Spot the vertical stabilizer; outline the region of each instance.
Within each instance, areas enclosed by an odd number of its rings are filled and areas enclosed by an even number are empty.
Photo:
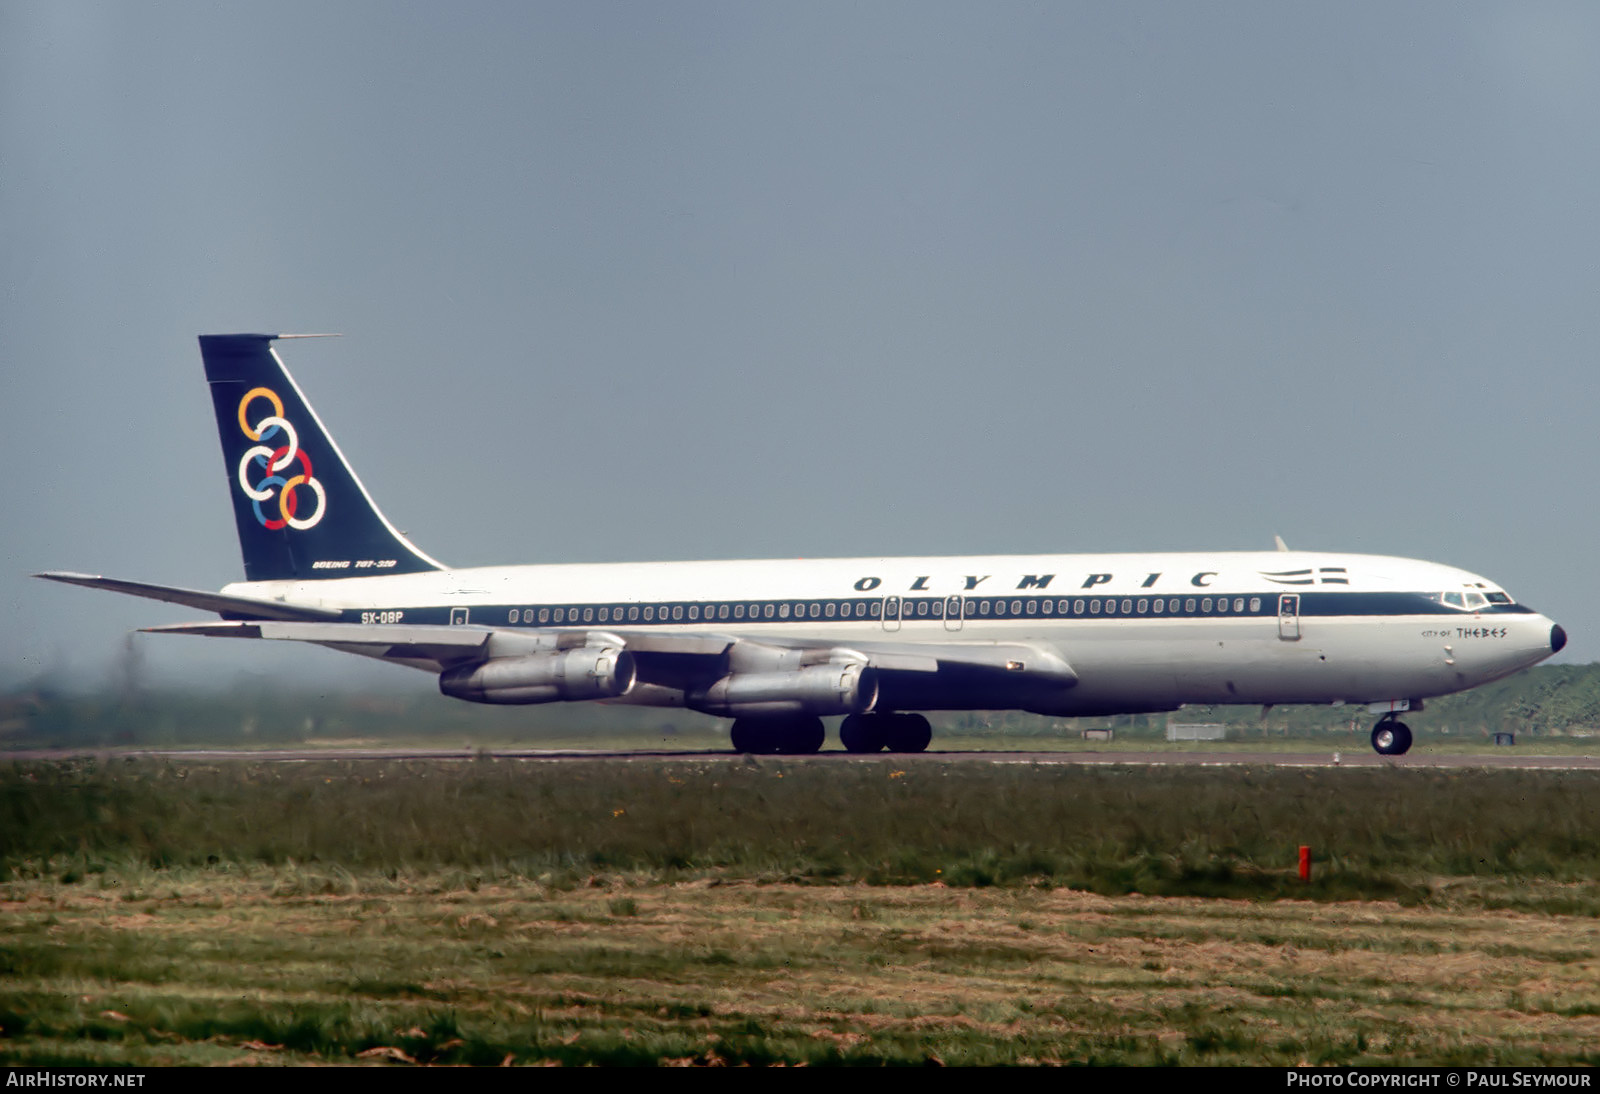
[[[271,346],[279,334],[200,335],[201,354],[212,396],[247,581],[294,580],[421,572],[445,568],[411,544],[380,512]]]

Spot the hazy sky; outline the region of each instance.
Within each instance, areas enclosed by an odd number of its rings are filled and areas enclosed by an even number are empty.
[[[1600,595],[1590,562],[1600,525],[1588,488],[1600,463],[1595,348],[1600,339],[1600,7],[1591,4],[973,3],[42,3],[0,2],[0,398],[4,441],[0,677],[104,672],[133,627],[200,617],[192,611],[29,580],[51,567],[212,588],[243,576],[195,336],[203,331],[343,331],[344,339],[285,344],[283,355],[386,512],[427,551],[452,564],[678,558],[1266,548],[1279,533],[1293,546],[1426,557],[1486,574],[1569,628],[1568,660],[1600,658]],[[351,671],[400,675],[324,651],[144,636],[145,663],[156,673],[329,680]]]

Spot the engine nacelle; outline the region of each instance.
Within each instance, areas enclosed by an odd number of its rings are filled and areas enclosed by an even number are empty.
[[[759,717],[804,714],[821,716],[860,713],[870,710],[877,701],[878,688],[876,671],[865,665],[853,662],[819,664],[791,671],[731,674],[690,695],[686,704],[695,710],[722,716]]]
[[[634,656],[625,649],[613,647],[580,647],[567,650],[499,658],[449,669],[439,676],[440,691],[447,696],[474,702],[497,704],[524,704],[614,698],[626,695],[634,685],[636,674]]]

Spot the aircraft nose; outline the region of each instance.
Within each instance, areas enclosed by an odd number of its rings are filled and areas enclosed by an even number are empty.
[[[1553,624],[1551,628],[1550,637],[1550,642],[1552,653],[1558,653],[1563,649],[1567,642],[1567,635],[1563,627],[1558,624]]]

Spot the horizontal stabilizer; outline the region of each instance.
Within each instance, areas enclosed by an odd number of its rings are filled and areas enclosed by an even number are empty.
[[[66,572],[46,572],[32,575],[43,579],[178,604],[227,616],[277,620],[332,620],[341,617],[337,610],[219,593],[116,579],[101,576]]]
[[[194,623],[143,628],[148,633],[191,635],[308,642],[380,659],[410,663],[427,662],[438,667],[485,656],[495,632],[483,628],[440,625],[369,625],[341,623],[285,621]]]

